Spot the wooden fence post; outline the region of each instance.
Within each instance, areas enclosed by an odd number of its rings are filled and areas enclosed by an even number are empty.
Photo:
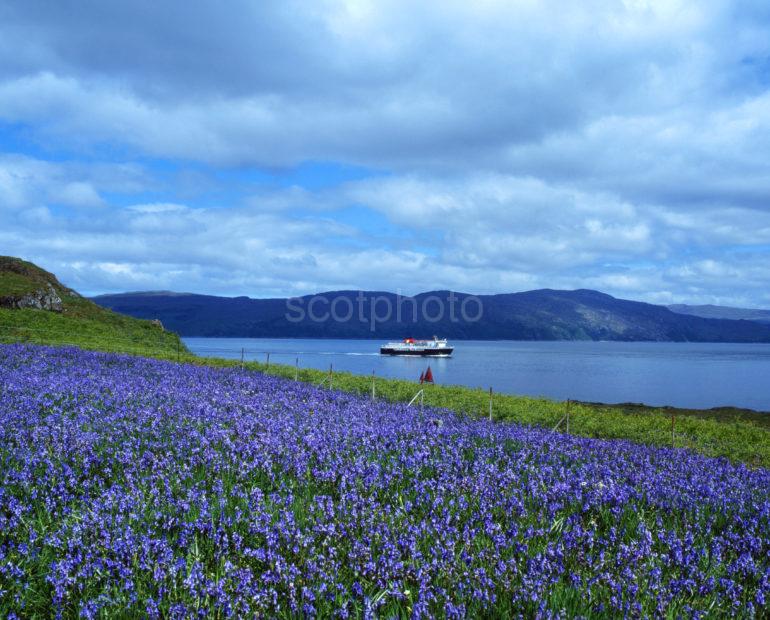
[[[241,368],[243,371],[244,367],[244,352],[245,354],[244,348],[242,348],[241,353]]]
[[[298,357],[296,357],[295,362],[295,377],[294,379],[296,383],[298,380],[298,366],[299,362],[298,361]]]
[[[270,354],[268,351],[266,354],[266,368],[269,368],[270,362]]]
[[[332,364],[330,364],[329,373],[329,389],[331,390],[333,386],[333,368]]]
[[[567,399],[566,410],[566,432],[569,433],[570,414],[571,408],[571,400]]]
[[[375,399],[375,372],[373,369],[372,374],[371,397],[372,401],[376,400]]]
[[[491,386],[489,389],[489,421],[493,421],[492,405],[493,407],[493,390]]]
[[[671,419],[671,434],[672,448],[676,447],[675,446],[675,414],[672,410]]]

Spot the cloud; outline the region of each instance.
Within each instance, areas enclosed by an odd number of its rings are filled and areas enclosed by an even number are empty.
[[[383,212],[403,226],[439,232],[444,236],[442,260],[457,265],[484,265],[501,269],[539,270],[561,268],[595,262],[600,257],[607,259],[613,256],[629,258],[645,254],[654,247],[647,218],[632,205],[603,194],[588,194],[569,188],[548,185],[537,179],[490,174],[448,181],[424,180],[416,177],[379,179],[352,184],[347,188],[351,199]]]
[[[306,293],[325,288],[457,289],[490,292],[549,286],[592,287],[649,300],[767,302],[770,223],[770,16],[765,3],[722,0],[642,0],[432,2],[326,0],[316,3],[235,1],[225,6],[138,2],[47,3],[29,0],[0,7],[0,128],[23,136],[0,157],[0,238],[7,252],[26,253],[90,292],[140,287],[261,295]],[[353,166],[359,173],[320,186],[300,175],[285,183],[280,174],[314,166]]]
[[[731,231],[731,247],[745,238],[748,253],[720,250],[718,258],[683,257],[670,247],[692,246],[700,235],[720,233],[709,220],[682,220],[657,208],[644,210],[606,195],[581,193],[537,180],[493,174],[441,183],[416,177],[392,177],[348,183],[336,188],[302,192],[302,202],[324,205],[298,218],[299,202],[290,210],[261,209],[252,195],[241,206],[198,208],[177,202],[142,203],[84,211],[77,208],[53,210],[44,206],[4,212],[0,245],[55,270],[65,282],[88,293],[127,290],[168,289],[223,294],[279,296],[364,286],[412,293],[444,287],[473,292],[494,292],[546,287],[593,287],[623,296],[664,302],[714,300],[714,294],[755,304],[768,301],[764,253],[751,250],[761,228],[747,221],[744,232]],[[355,226],[334,219],[335,206],[352,204],[382,214],[402,233],[368,236]],[[46,170],[55,185],[71,186],[70,170],[23,159],[25,170]],[[665,268],[650,266],[649,255],[660,255]],[[275,188],[273,201],[280,201],[284,191]],[[38,174],[38,184],[47,189],[46,176]]]
[[[106,206],[104,199],[100,196],[99,191],[129,193],[138,192],[150,187],[154,183],[135,165],[99,163],[84,164],[77,162],[53,162],[17,154],[0,154],[0,214],[14,210],[34,208],[50,205],[59,205],[76,209],[80,208],[89,209]]]
[[[92,185],[82,181],[76,181],[68,183],[57,189],[55,193],[51,196],[52,202],[65,204],[69,206],[80,207],[100,207],[104,205],[104,202]]]
[[[643,3],[593,2],[566,7],[560,2],[483,3],[326,2],[313,9],[288,3],[233,2],[228,8],[189,7],[189,3],[129,3],[84,5],[76,13],[63,4],[19,2],[7,6],[2,34],[10,40],[26,42],[5,52],[12,67],[0,91],[0,115],[76,141],[86,139],[124,143],[161,157],[182,157],[224,164],[289,165],[314,157],[377,165],[401,166],[458,164],[469,155],[492,161],[513,145],[529,144],[559,132],[577,130],[598,119],[697,106],[708,98],[729,99],[725,83],[741,53],[755,55],[767,50],[738,18],[726,19],[723,3]],[[736,49],[717,56],[726,37],[738,41]]]
[[[186,212],[187,208],[185,205],[169,203],[153,203],[151,204],[147,204],[133,205],[127,208],[130,211],[145,214],[172,213]]]

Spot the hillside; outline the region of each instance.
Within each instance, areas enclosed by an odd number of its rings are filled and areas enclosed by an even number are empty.
[[[414,303],[402,299],[401,321],[396,312],[400,298],[393,293],[345,291],[323,293],[294,300],[235,298],[161,292],[130,293],[98,296],[95,301],[105,307],[139,318],[159,318],[163,324],[185,336],[240,337],[392,338],[423,337],[435,334],[455,339],[670,341],[715,342],[770,342],[770,326],[750,321],[706,318],[676,313],[662,306],[620,299],[592,290],[563,291],[546,289],[519,293],[478,296],[483,308],[482,320],[463,320],[460,310],[464,301],[468,300],[468,314],[472,319],[478,308],[469,294],[455,293],[455,316],[450,316],[448,291],[437,291],[414,296]],[[322,317],[336,306],[338,319],[311,320],[308,311],[313,299],[316,316]],[[443,300],[444,315],[436,320],[439,306],[431,298]],[[374,320],[385,316],[388,307],[394,310],[388,319]],[[416,321],[413,313],[414,306],[417,310]]]
[[[770,324],[770,310],[762,309],[751,309],[712,305],[697,305],[676,304],[667,306],[670,310],[676,313],[690,315],[705,318],[731,319],[736,320],[746,320]]]
[[[1,256],[0,261],[0,342],[13,342],[20,341],[51,344],[72,344],[87,348],[135,353],[175,356],[179,352],[186,351],[177,334],[166,330],[159,324],[126,316],[104,308],[83,297],[63,284],[52,274],[31,263],[16,258]]]

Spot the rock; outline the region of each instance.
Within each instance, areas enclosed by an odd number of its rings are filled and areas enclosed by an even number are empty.
[[[47,284],[46,287],[18,297],[12,296],[5,297],[0,300],[0,306],[19,309],[30,308],[58,312],[63,312],[63,306],[62,301],[58,294],[51,284]]]
[[[151,320],[151,322],[153,325],[159,327],[162,331],[166,331],[165,330],[162,323],[159,319],[155,319]]]

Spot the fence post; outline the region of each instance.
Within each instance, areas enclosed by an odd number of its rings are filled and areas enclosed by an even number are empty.
[[[491,386],[489,389],[489,421],[493,421],[492,405],[493,407],[493,390]]]
[[[675,414],[672,410],[671,417],[671,436],[672,448],[676,447],[675,446]]]
[[[569,433],[570,414],[571,410],[571,401],[572,400],[568,399],[566,405],[566,432]]]
[[[241,368],[243,371],[244,367],[244,348],[242,348],[241,351]]]
[[[372,374],[371,397],[372,401],[376,400],[375,399],[375,372],[373,369]]]
[[[329,373],[329,389],[331,390],[333,386],[333,368],[332,364],[330,364]]]
[[[269,368],[270,360],[270,354],[268,351],[266,354],[266,368]]]
[[[180,360],[180,342],[178,337],[176,343],[177,358],[177,362],[181,361]]]
[[[294,379],[296,383],[298,380],[298,357],[296,357],[295,362],[295,375]]]
[[[420,410],[422,411],[424,403],[424,388],[420,393]]]

